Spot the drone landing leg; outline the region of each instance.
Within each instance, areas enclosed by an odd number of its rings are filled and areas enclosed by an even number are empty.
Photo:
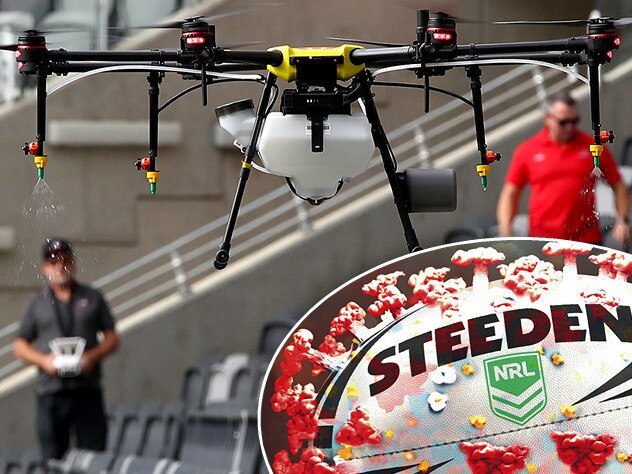
[[[357,76],[360,82],[362,93],[362,99],[364,103],[368,121],[371,125],[373,138],[376,146],[379,150],[381,155],[385,171],[388,178],[398,212],[402,225],[409,252],[414,252],[422,249],[419,243],[408,212],[405,199],[402,193],[396,173],[397,167],[396,161],[386,134],[381,124],[377,110],[370,87],[367,70]]]
[[[245,152],[236,192],[229,217],[223,240],[215,257],[214,264],[215,268],[220,270],[226,267],[230,257],[229,253],[231,244],[232,237],[245,188],[252,167],[251,163],[257,151],[257,145],[263,126],[270,100],[272,90],[276,82],[276,76],[268,73],[257,110],[253,130],[248,147]]]

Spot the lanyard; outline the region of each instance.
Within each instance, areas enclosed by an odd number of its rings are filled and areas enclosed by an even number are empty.
[[[70,317],[67,326],[64,322],[64,319],[61,314],[60,301],[56,297],[54,293],[51,288],[52,303],[59,328],[63,337],[69,337],[73,335],[74,329],[75,316],[74,305],[74,286],[73,289],[70,300],[68,305],[69,309]]]

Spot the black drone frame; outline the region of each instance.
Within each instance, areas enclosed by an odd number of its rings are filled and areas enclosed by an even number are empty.
[[[418,10],[416,40],[409,45],[368,48],[357,47],[350,52],[348,61],[361,69],[352,78],[348,88],[337,84],[335,71],[342,58],[308,57],[292,63],[296,68],[296,90],[291,91],[303,106],[298,112],[321,118],[331,112],[332,100],[337,108],[362,100],[375,145],[379,151],[401,222],[408,250],[413,253],[421,248],[409,215],[414,211],[408,189],[401,184],[405,179],[404,173],[397,173],[397,162],[380,119],[371,88],[375,81],[369,67],[379,68],[408,65],[423,82],[426,112],[429,108],[429,94],[432,89],[452,94],[430,86],[430,77],[440,75],[455,67],[464,67],[470,82],[472,101],[460,98],[473,107],[477,146],[481,161],[477,169],[485,189],[490,164],[501,156],[487,149],[481,90],[481,66],[498,60],[535,61],[566,66],[579,64],[587,66],[590,96],[590,109],[594,144],[591,150],[597,167],[603,144],[614,139],[612,131],[601,132],[599,67],[610,60],[620,41],[616,31],[616,19],[602,18],[587,21],[588,35],[560,40],[456,45],[456,20],[441,14],[431,18],[427,10]],[[149,156],[135,162],[137,168],[147,171],[152,194],[159,175],[156,166],[158,151],[158,114],[166,107],[193,89],[201,88],[203,105],[207,104],[207,86],[219,81],[207,78],[207,72],[233,72],[256,71],[281,65],[285,55],[278,49],[263,51],[236,51],[218,47],[215,42],[215,28],[200,16],[177,24],[182,30],[180,49],[139,51],[72,51],[47,49],[44,36],[35,31],[29,31],[18,39],[18,44],[4,49],[15,49],[21,74],[37,76],[37,122],[36,141],[25,145],[24,152],[33,155],[42,177],[46,159],[44,152],[46,125],[46,80],[49,75],[63,75],[125,65],[134,66],[135,70],[147,68],[149,88]],[[265,120],[274,103],[277,77],[270,71],[259,79],[263,86],[249,143],[245,148],[240,175],[224,236],[214,260],[216,269],[226,268],[230,255],[231,240]],[[185,78],[201,78],[200,83],[183,91],[160,107],[159,102],[159,87],[165,72],[159,68],[177,72]],[[316,134],[320,122],[311,123]],[[313,100],[300,102],[301,97],[307,96]]]

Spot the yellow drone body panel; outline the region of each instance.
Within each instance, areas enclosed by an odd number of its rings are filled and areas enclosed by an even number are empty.
[[[296,78],[296,66],[291,63],[291,59],[295,57],[341,57],[342,61],[337,67],[337,79],[344,81],[350,79],[364,69],[364,64],[358,65],[353,64],[350,59],[350,52],[356,49],[362,49],[362,46],[350,45],[345,44],[334,48],[322,47],[308,47],[294,48],[287,45],[270,48],[269,51],[275,50],[280,51],[283,55],[283,61],[281,65],[277,66],[272,66],[268,65],[268,70],[276,76],[288,82],[293,82]]]

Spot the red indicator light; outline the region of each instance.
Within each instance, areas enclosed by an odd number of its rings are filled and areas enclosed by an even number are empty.
[[[22,53],[22,51],[18,50],[16,50],[15,53],[15,58],[17,59],[21,57]]]
[[[24,67],[24,63],[20,62],[18,62],[17,65],[18,65],[18,69],[22,69]]]
[[[190,36],[186,38],[186,44],[191,45],[200,45],[206,43],[206,38],[202,36]]]
[[[613,57],[613,53],[612,51],[608,51],[606,54],[606,56],[610,59],[614,58]]]
[[[448,33],[440,33],[436,32],[438,33],[433,33],[433,39],[439,41],[451,41],[452,39],[452,34]]]
[[[620,46],[621,42],[621,38],[618,37],[614,39],[614,43],[616,47]]]

